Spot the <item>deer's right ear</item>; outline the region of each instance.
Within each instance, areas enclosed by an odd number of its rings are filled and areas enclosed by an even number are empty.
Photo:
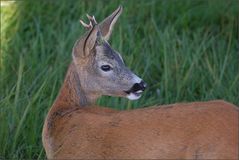
[[[93,49],[95,45],[97,40],[97,36],[99,36],[99,29],[97,25],[95,25],[89,32],[76,42],[73,48],[73,54],[72,52],[73,59],[79,58],[83,59],[81,58],[85,58],[87,57],[91,54],[92,50]]]
[[[114,25],[116,22],[118,18],[122,12],[122,6],[119,6],[111,15],[103,20],[99,25],[99,26],[101,33],[105,40],[109,40],[111,34],[113,29]]]

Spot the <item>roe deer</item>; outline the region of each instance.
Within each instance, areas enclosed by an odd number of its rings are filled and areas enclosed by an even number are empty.
[[[147,85],[142,80],[126,67],[119,53],[112,49],[107,41],[111,34],[114,25],[122,11],[121,6],[103,21],[98,24],[94,17],[87,16],[90,21],[89,25],[81,21],[82,25],[89,30],[84,36],[75,43],[72,53],[73,60],[68,69],[64,83],[57,98],[51,108],[45,120],[42,137],[47,158],[54,159],[159,159],[238,159],[238,108],[234,105],[221,100],[168,105],[162,106],[155,106],[127,111],[118,111],[106,108],[96,106],[94,101],[102,95],[118,96],[125,97],[132,100],[139,98]]]

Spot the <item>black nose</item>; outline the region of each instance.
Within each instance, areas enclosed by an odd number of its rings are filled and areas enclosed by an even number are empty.
[[[138,84],[141,86],[141,90],[145,91],[144,90],[146,89],[147,85],[148,84],[143,81],[143,80]]]
[[[131,92],[136,92],[140,90],[144,91],[146,88],[147,84],[143,81],[139,82],[141,83],[135,83],[131,89]]]

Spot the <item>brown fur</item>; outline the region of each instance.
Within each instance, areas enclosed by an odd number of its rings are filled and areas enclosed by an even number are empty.
[[[76,87],[77,81],[74,77],[74,68],[71,64],[63,86],[58,97],[50,111],[46,119],[43,131],[43,142],[48,158],[75,159],[101,159],[105,158],[114,159],[164,159],[168,158],[173,159],[177,158],[184,159],[238,159],[238,109],[233,105],[221,100],[205,102],[199,102],[158,106],[128,111],[117,111],[93,105],[81,107],[79,101],[81,97],[77,93]]]

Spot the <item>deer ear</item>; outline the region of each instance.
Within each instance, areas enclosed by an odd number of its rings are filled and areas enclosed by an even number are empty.
[[[73,48],[73,58],[78,58],[76,57],[84,58],[88,57],[90,54],[96,43],[98,35],[99,37],[100,35],[99,29],[97,25],[95,25],[89,32],[76,42]]]
[[[105,40],[109,40],[110,36],[112,32],[112,30],[118,18],[122,12],[122,6],[119,6],[113,13],[102,21],[99,25],[99,26],[101,33]]]
[[[89,35],[86,39],[85,44],[83,50],[84,48],[84,56],[88,57],[90,55],[91,51],[95,46],[97,39],[98,36],[100,35],[99,32],[98,26],[94,26],[92,30],[90,31]]]

